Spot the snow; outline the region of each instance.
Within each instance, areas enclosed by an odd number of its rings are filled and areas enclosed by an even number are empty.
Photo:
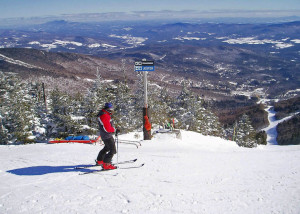
[[[65,46],[70,44],[71,45],[80,46],[84,45],[82,43],[71,41],[66,41],[58,40],[54,40],[56,41],[52,44],[57,45]]]
[[[36,41],[32,41],[32,42],[27,43],[30,45],[40,45],[40,42]]]
[[[188,40],[198,40],[196,41],[202,40],[206,40],[206,38],[191,37],[186,36],[182,37],[178,36],[178,37],[172,39],[177,40],[181,40],[179,41]]]
[[[288,96],[291,95],[289,96],[293,95],[295,96],[300,92],[300,88],[297,89],[293,90],[291,90],[287,91],[284,96]]]
[[[145,163],[144,167],[137,169],[121,169],[94,174],[78,175],[87,170],[73,170],[75,166],[92,163],[102,146],[98,145],[68,144],[37,144],[13,146],[0,146],[0,178],[1,182],[0,191],[0,213],[114,213],[281,213],[300,213],[300,146],[263,146],[253,149],[240,148],[234,142],[182,130],[182,141],[169,134],[158,134],[150,141],[142,141],[142,146],[137,149],[133,145],[119,144],[119,161],[138,158],[137,163],[125,165],[127,166]],[[135,133],[131,133],[118,138],[135,140]]]
[[[254,37],[243,37],[245,38],[228,39],[222,42],[224,42],[230,44],[245,44],[254,45],[271,44],[275,44],[274,48],[275,47],[276,49],[280,49],[287,48],[295,46],[294,45],[290,43],[286,43],[282,42],[287,40],[288,39],[284,39],[281,41],[277,41],[269,39],[265,39],[259,40],[261,39],[257,39]],[[297,43],[297,40],[290,40],[293,41],[296,43]]]
[[[108,48],[114,48],[118,46],[108,45],[110,44],[103,44],[95,43],[93,44],[88,45],[89,48],[97,48],[101,47]]]
[[[267,143],[273,145],[277,145],[277,135],[278,137],[277,129],[277,125],[280,123],[284,122],[284,121],[289,119],[298,113],[296,113],[288,116],[282,119],[278,120],[276,120],[276,116],[275,118],[276,113],[274,110],[273,106],[269,106],[265,109],[268,113],[268,116],[269,126],[262,130],[266,131],[267,135]]]
[[[110,37],[115,38],[117,38],[125,40],[127,44],[134,45],[142,45],[144,41],[145,42],[147,39],[148,41],[148,38],[138,37],[134,37],[130,35],[119,36],[114,34],[111,34]]]
[[[57,48],[57,45],[51,44],[44,44],[40,45],[41,47],[46,48],[50,50],[50,49],[54,49]]]
[[[277,49],[280,49],[287,48],[295,46],[292,44],[286,43],[288,44],[282,43],[277,43],[279,44],[275,44],[275,45]]]
[[[300,44],[300,39],[294,39],[292,40],[291,41],[297,44]]]
[[[59,46],[65,47],[66,46],[71,45],[80,47],[84,45],[83,44],[79,42],[71,41],[56,40],[52,43],[48,44],[41,44],[40,42],[36,41],[32,41],[27,44],[32,45],[38,45],[44,48],[46,48],[50,50],[50,49],[54,49],[58,47]],[[73,47],[68,47],[68,49],[76,49]]]
[[[89,48],[96,48],[101,47],[101,44],[97,43],[92,44],[88,45]]]

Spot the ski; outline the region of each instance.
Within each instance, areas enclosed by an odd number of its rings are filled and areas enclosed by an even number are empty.
[[[83,169],[95,167],[100,166],[102,165],[97,165],[93,164],[95,165],[90,165],[82,166],[74,167],[74,169]],[[113,165],[116,165],[129,163],[133,163],[137,161],[137,159],[134,159],[130,160],[124,161],[117,163],[113,163]]]
[[[89,174],[102,172],[115,170],[115,169],[107,170],[101,169],[99,170],[93,170],[86,172],[81,173],[78,175],[82,175]],[[137,166],[125,167],[118,167],[117,169],[129,169],[140,168],[144,166],[144,162],[143,164]]]

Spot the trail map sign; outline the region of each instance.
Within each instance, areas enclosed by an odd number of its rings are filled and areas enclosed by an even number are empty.
[[[135,62],[134,70],[137,71],[154,71],[155,69],[154,65],[154,61],[139,61]]]

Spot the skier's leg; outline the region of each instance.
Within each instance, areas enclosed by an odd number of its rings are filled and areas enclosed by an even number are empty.
[[[101,150],[100,151],[97,157],[97,161],[103,161],[105,156],[107,153],[108,151],[109,153],[109,147],[105,142],[104,140],[105,147],[104,145],[104,148]]]
[[[105,156],[103,161],[106,163],[111,163],[112,157],[113,159],[114,154],[116,154],[116,149],[115,142],[113,137],[110,138],[106,140],[107,143],[106,144],[109,150],[109,151]]]

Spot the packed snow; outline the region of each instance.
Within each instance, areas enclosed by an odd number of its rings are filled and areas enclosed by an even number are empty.
[[[74,167],[93,163],[102,145],[78,144],[41,144],[0,146],[0,177],[1,181],[0,192],[0,213],[12,214],[21,213],[164,213],[265,213],[300,213],[300,146],[261,146],[257,148],[249,149],[238,147],[234,142],[182,130],[181,139],[175,137],[175,135],[166,133],[156,134],[152,140],[142,142],[138,150],[134,145],[119,143],[118,155],[114,157],[113,162],[138,158],[137,163],[119,165],[123,167],[135,166],[145,162],[143,168],[131,169],[120,169],[91,174],[79,175],[80,173],[89,171],[90,169],[75,170]],[[136,140],[136,132],[125,135],[120,135],[118,139]]]
[[[268,119],[269,123],[268,127],[264,128],[263,130],[266,132],[267,136],[267,143],[273,145],[277,145],[277,137],[278,135],[277,130],[277,126],[278,124],[290,119],[291,118],[299,112],[297,112],[286,117],[278,120],[276,118],[276,111],[274,111],[274,107],[273,106],[269,106],[265,109],[268,113]]]

